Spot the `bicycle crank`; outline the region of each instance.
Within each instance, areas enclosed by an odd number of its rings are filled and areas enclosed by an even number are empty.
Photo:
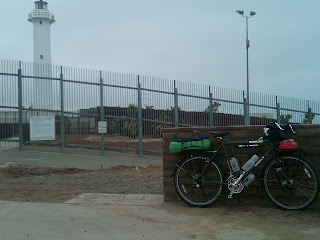
[[[244,188],[244,184],[242,180],[237,184],[235,185],[236,181],[237,183],[238,178],[236,177],[231,177],[230,179],[229,177],[228,184],[228,189],[230,190],[230,194],[228,196],[229,200],[230,199],[234,198],[232,196],[233,194],[237,194],[241,192]]]

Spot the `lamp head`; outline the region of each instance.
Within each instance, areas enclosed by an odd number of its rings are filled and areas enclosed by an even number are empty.
[[[241,15],[245,14],[244,13],[244,10],[237,10],[236,12]]]
[[[251,10],[250,15],[251,17],[255,15],[256,13],[252,11]]]

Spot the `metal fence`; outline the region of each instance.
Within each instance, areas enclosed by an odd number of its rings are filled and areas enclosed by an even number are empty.
[[[101,149],[101,153],[110,150],[137,152],[142,158],[142,154],[162,154],[161,129],[174,127],[209,126],[263,125],[273,120],[283,123],[290,122],[300,124],[320,123],[320,102],[250,92],[250,104],[246,100],[244,91],[184,82],[175,81],[146,76],[108,72],[51,65],[47,65],[6,60],[2,60],[0,66],[0,149],[18,147],[22,150],[26,145],[47,146],[59,148],[63,152],[71,148],[84,148]],[[30,118],[37,115],[54,116],[56,128],[56,141],[30,141]],[[98,134],[97,130],[99,121],[107,121],[108,134]]]

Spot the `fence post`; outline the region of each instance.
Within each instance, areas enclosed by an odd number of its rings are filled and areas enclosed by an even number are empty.
[[[100,121],[104,121],[104,114],[103,97],[103,82],[102,73],[100,70]],[[104,142],[105,144],[104,139],[104,133],[101,133],[101,155],[104,156],[104,147],[105,149]]]
[[[210,123],[210,127],[213,127],[214,126],[213,115],[213,97],[211,92],[210,91],[210,85],[209,88],[209,115]]]
[[[246,99],[247,114],[247,125],[250,125],[250,106],[249,101],[250,100]]]
[[[178,107],[179,109],[178,104],[178,92],[176,87],[176,83],[174,80],[174,123],[176,128],[180,127],[179,126],[179,111]]]
[[[143,129],[142,112],[142,100],[141,85],[139,77],[139,74],[138,76],[138,120],[139,138],[139,157],[142,158],[143,158]]]
[[[22,77],[21,62],[19,62],[18,77],[18,113],[19,131],[19,150],[22,151],[23,149],[23,127],[22,110]]]
[[[61,144],[61,152],[65,152],[65,133],[64,116],[64,89],[63,76],[62,67],[61,65],[60,80],[60,84],[61,108],[60,126],[60,130]]]
[[[280,109],[280,103],[277,102],[276,105],[276,109],[277,121],[280,125],[281,124]]]
[[[308,109],[308,124],[312,124],[312,110],[309,106]]]
[[[243,102],[244,108],[243,107],[244,111],[244,125],[246,126],[250,125],[249,122],[248,110],[248,106],[247,99],[245,98],[243,98]]]

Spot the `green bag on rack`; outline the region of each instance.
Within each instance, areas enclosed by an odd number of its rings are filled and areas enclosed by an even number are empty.
[[[184,151],[198,150],[199,151],[207,150],[211,150],[213,149],[213,145],[211,140],[210,140],[206,137],[202,137],[204,138],[195,138],[183,140],[176,140],[170,143],[169,146],[169,151],[171,154],[175,154],[180,153]]]

